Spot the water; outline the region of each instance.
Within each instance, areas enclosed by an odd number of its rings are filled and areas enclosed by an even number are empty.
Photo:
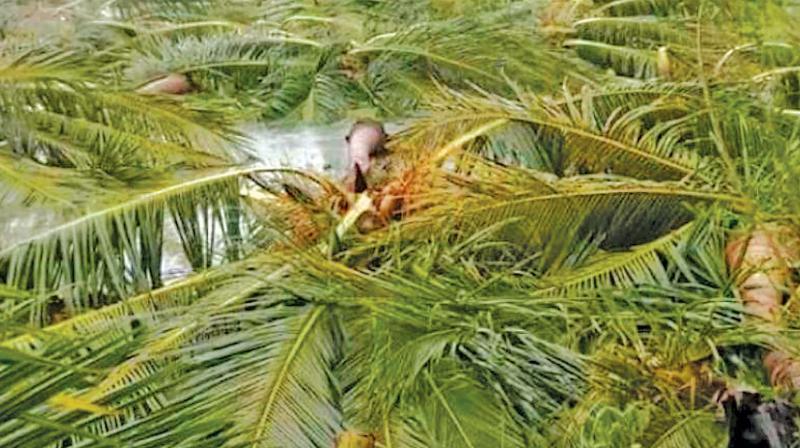
[[[242,130],[251,141],[250,149],[258,159],[258,163],[270,168],[289,167],[331,176],[342,176],[346,168],[346,144],[345,137],[353,124],[351,120],[323,126],[307,126],[291,128],[273,127],[260,124],[253,124],[242,126]],[[385,124],[386,133],[392,134],[404,128],[406,124],[399,122]]]
[[[311,127],[283,128],[270,127],[263,125],[254,124],[243,126],[243,131],[250,140],[250,149],[257,159],[257,163],[270,168],[287,167],[313,172],[319,174],[337,175],[343,172],[345,167],[346,142],[344,138],[349,130],[350,123],[344,122],[332,125]]]

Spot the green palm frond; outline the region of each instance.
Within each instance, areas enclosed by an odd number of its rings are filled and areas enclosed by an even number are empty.
[[[51,203],[66,207],[71,207],[84,201],[86,196],[93,196],[100,192],[98,182],[84,173],[76,172],[72,170],[42,165],[22,157],[6,153],[0,149],[0,203],[8,204],[21,203],[27,204],[38,203]]]
[[[610,68],[620,75],[643,79],[650,79],[655,77],[657,73],[657,56],[655,51],[639,49],[622,46],[617,46],[600,42],[581,39],[570,39],[563,44],[575,50],[581,57],[604,68]]]
[[[418,27],[398,33],[392,33],[372,38],[364,44],[351,50],[350,54],[354,55],[374,53],[381,53],[396,57],[408,57],[412,60],[419,58],[426,60],[433,64],[454,68],[460,72],[480,78],[497,81],[502,80],[497,73],[486,70],[487,66],[491,67],[496,61],[491,53],[477,54],[470,54],[470,47],[464,47],[461,43],[462,34],[458,32],[459,28],[463,32],[470,24],[454,24],[454,29],[443,28],[439,29],[423,26]],[[421,45],[422,41],[428,42],[428,37],[432,33],[438,33],[442,38],[436,40],[438,46],[431,48],[426,48]]]
[[[499,325],[503,322],[527,323],[534,332],[533,338],[522,352],[532,356],[540,350],[558,360],[557,364],[561,369],[570,357],[557,347],[535,338],[537,334],[559,335],[558,330],[548,331],[544,328],[558,327],[561,319],[566,318],[569,327],[586,329],[586,344],[594,340],[596,331],[608,338],[619,337],[621,341],[639,340],[649,350],[676,350],[677,359],[683,359],[703,347],[701,358],[708,355],[708,337],[727,337],[738,324],[733,300],[723,303],[707,298],[669,291],[654,293],[633,292],[629,299],[616,295],[601,299],[596,297],[587,300],[563,298],[548,300],[536,298],[534,288],[517,284],[517,293],[499,287],[500,294],[513,294],[501,297],[493,295],[494,288],[483,289],[473,297],[469,293],[469,281],[436,274],[440,269],[435,265],[428,268],[427,278],[418,274],[399,277],[390,276],[385,282],[375,278],[358,280],[354,276],[347,288],[358,292],[364,299],[380,297],[380,305],[373,307],[378,315],[367,317],[355,333],[374,338],[375,333],[392,332],[390,347],[374,353],[378,358],[409,356],[412,362],[402,363],[405,376],[391,375],[407,385],[419,367],[437,362],[449,353],[448,344],[459,344],[468,354],[473,343],[463,330],[456,332],[454,327],[471,327],[470,312],[472,305],[481,310],[481,303],[492,303],[492,322]],[[556,378],[579,374],[580,369],[547,373],[548,363],[537,356],[536,365],[543,369],[538,375],[529,375],[529,366],[520,360],[520,380],[511,382],[516,386],[533,378],[545,381],[551,373]],[[568,388],[580,384],[573,378],[560,387],[556,383],[540,384],[518,394],[526,398],[552,387],[568,396],[577,392]],[[372,388],[394,394],[407,387],[388,386],[383,381],[391,378],[389,373],[373,372]],[[500,370],[489,378],[507,378],[513,370],[510,365],[499,365],[499,357],[487,355],[487,368]],[[414,312],[427,322],[423,329],[436,332],[423,337],[413,323]],[[665,341],[665,336],[672,333],[676,325],[684,329],[677,340]],[[508,339],[527,338],[527,333],[509,332]],[[698,346],[683,352],[678,347],[685,348],[689,341]],[[548,403],[547,399],[541,397],[534,400],[537,405]],[[348,297],[336,289],[330,293],[336,297]],[[454,324],[441,320],[449,312]],[[538,420],[537,414],[533,409],[527,418]],[[497,341],[491,338],[488,347],[497,348]],[[374,366],[360,358],[356,358],[360,365]],[[440,263],[449,265],[453,261],[443,257]],[[431,303],[431,308],[417,308],[425,302]],[[556,407],[563,402],[562,398],[552,401]],[[439,330],[441,324],[454,330]],[[403,319],[394,324],[390,324],[394,318]],[[396,398],[378,402],[397,402]],[[515,410],[524,405],[516,402]],[[742,329],[742,336],[750,330]],[[368,375],[355,375],[367,379]],[[377,398],[367,392],[365,396]],[[681,297],[680,304],[674,297]],[[648,329],[640,333],[642,326]]]
[[[74,436],[90,439],[100,446],[120,446],[118,442],[89,432],[72,423],[95,413],[112,413],[113,409],[102,404],[80,399],[71,394],[91,383],[103,366],[120,360],[131,349],[132,343],[119,338],[113,338],[93,351],[79,351],[84,339],[74,339],[55,341],[47,346],[39,355],[33,355],[8,348],[0,349],[0,383],[5,385],[0,397],[3,420],[0,441],[6,446],[32,446],[38,444],[51,445]]]
[[[649,79],[657,77],[668,80],[673,79],[685,79],[692,73],[695,56],[695,31],[698,26],[693,15],[678,11],[665,16],[650,15],[621,15],[608,9],[597,10],[599,15],[582,17],[571,24],[576,30],[576,38],[565,41],[564,45],[575,50],[579,57],[600,67],[610,69],[618,75],[640,79]],[[709,25],[701,30],[707,40],[714,39],[721,42],[731,37]],[[657,51],[663,52],[658,56]]]
[[[292,67],[280,69],[267,76],[264,81],[268,94],[264,101],[266,108],[260,113],[267,118],[276,118],[309,122],[330,122],[343,117],[343,112],[352,109],[364,96],[357,85],[353,83],[342,68],[335,49],[325,49],[314,59],[309,59]]]
[[[152,0],[141,2],[137,2],[121,0],[115,0],[109,4],[111,10],[115,13],[122,16],[153,16],[158,17],[162,15],[168,15],[169,19],[174,20],[182,16],[200,13],[206,10],[215,2],[211,1],[201,1],[189,3],[178,3],[165,0]]]
[[[215,129],[213,123],[220,124],[213,114],[199,112],[165,100],[146,98],[130,93],[99,89],[92,81],[91,74],[79,65],[75,68],[65,69],[63,57],[33,52],[6,61],[1,70],[0,80],[4,87],[0,99],[0,115],[5,117],[2,131],[14,151],[45,160],[50,164],[105,170],[111,173],[124,173],[124,167],[193,161],[194,165],[206,165],[228,159],[235,151],[235,134],[223,125]],[[197,124],[205,119],[211,126]]]
[[[433,374],[426,374],[430,396],[420,404],[408,425],[419,440],[424,440],[425,446],[436,447],[454,447],[475,448],[481,446],[497,446],[520,447],[525,446],[521,432],[513,421],[503,410],[495,397],[484,391],[475,383],[457,371],[451,372],[446,369],[441,369],[442,373],[436,373],[435,378],[449,378],[438,385]]]
[[[324,307],[302,307],[283,302],[274,294],[267,295],[269,280],[245,275],[204,296],[181,318],[154,323],[146,344],[130,359],[108,372],[98,384],[83,393],[87,397],[109,397],[139,395],[117,410],[130,419],[142,417],[142,403],[154,409],[156,415],[182,414],[213,406],[217,414],[225,413],[237,421],[220,434],[231,442],[258,446],[277,443],[281,446],[324,446],[331,443],[340,425],[329,374],[339,353],[334,347],[330,317]],[[187,350],[193,353],[186,375],[174,384],[169,375]],[[92,431],[101,434],[109,431],[116,434],[128,427],[118,420],[104,419],[102,424],[92,426]],[[170,393],[157,393],[165,382],[172,384]]]
[[[159,286],[161,282],[162,239],[167,214],[180,223],[176,228],[190,262],[198,268],[210,265],[216,256],[238,256],[234,246],[241,245],[246,232],[241,214],[231,215],[234,208],[239,207],[239,179],[260,169],[248,169],[189,172],[195,179],[177,178],[144,190],[121,201],[114,197],[105,199],[106,203],[74,218],[21,240],[6,243],[0,254],[4,283],[22,288],[35,290],[40,294],[53,292],[66,287],[68,307],[78,310],[85,306],[102,304],[133,293]],[[218,244],[222,244],[228,253],[218,254]],[[214,241],[219,231],[223,236],[220,241]]]
[[[20,314],[24,314],[24,310],[28,309],[35,299],[30,292],[4,285],[0,286],[0,300],[3,300],[0,304],[0,315],[2,315],[4,324],[0,328],[0,340],[5,340],[12,337],[20,331],[14,323],[20,321]]]
[[[17,337],[5,340],[2,345],[20,350],[26,350],[37,347],[44,340],[75,336],[93,336],[95,341],[100,340],[100,336],[118,331],[129,332],[137,325],[143,325],[154,328],[158,322],[176,318],[205,291],[211,289],[211,285],[235,275],[235,264],[216,267],[191,275],[170,284],[97,309],[89,310],[60,322],[32,332],[22,334]]]
[[[597,12],[607,12],[614,15],[646,15],[665,16],[675,12],[679,12],[682,5],[677,5],[667,0],[614,0],[605,2],[596,9]],[[686,3],[694,10],[699,2],[693,0]]]
[[[154,300],[145,300],[145,304],[163,304],[162,299],[177,300],[177,308],[170,310],[167,303],[167,313],[175,313],[173,319],[161,319],[159,313],[148,309],[132,316],[134,320],[152,324],[151,332],[139,351],[125,362],[110,369],[101,382],[87,392],[93,396],[105,396],[123,391],[143,381],[157,380],[160,375],[170,371],[172,365],[180,359],[176,355],[196,343],[202,346],[205,339],[228,334],[239,325],[240,314],[230,310],[246,310],[252,306],[252,297],[267,287],[270,281],[280,278],[287,270],[284,266],[276,267],[268,261],[252,272],[242,273],[231,272],[227,269],[219,269],[210,274],[222,280],[203,294],[196,288],[206,284],[202,277],[196,277],[178,285],[177,294],[169,286],[155,292]],[[111,306],[70,320],[56,330],[67,330],[74,324],[81,324],[105,313],[104,309],[112,313],[117,310]],[[220,324],[230,319],[234,321],[233,325]],[[146,299],[147,295],[140,295],[136,299]],[[30,337],[24,336],[19,339],[24,342]],[[212,382],[220,378],[211,377]],[[126,311],[132,308],[122,306]],[[132,409],[133,414],[137,413],[137,409]],[[199,280],[201,285],[193,284]]]
[[[656,448],[668,448],[687,447],[698,448],[712,446],[718,443],[724,436],[718,425],[715,425],[715,417],[712,412],[706,411],[696,411],[690,413],[676,422],[674,426],[668,429],[652,446]],[[670,416],[671,420],[675,416]]]
[[[558,420],[556,428],[548,431],[556,446],[574,448],[587,448],[597,446],[621,446],[634,445],[642,440],[652,416],[654,406],[649,403],[633,402],[616,406],[610,403],[606,403],[594,396],[590,396],[591,403],[582,404]]]
[[[589,17],[578,20],[573,23],[582,38],[602,41],[607,43],[621,45],[635,40],[641,44],[662,44],[666,42],[687,45],[691,45],[691,39],[684,30],[680,29],[682,24],[680,20],[658,18],[654,16],[637,16],[605,17]]]
[[[240,429],[233,429],[239,434],[235,439],[256,446],[285,446],[289,447],[322,446],[332,443],[335,435],[340,426],[340,417],[334,403],[332,386],[329,382],[330,369],[338,356],[325,307],[310,307],[305,311],[294,316],[283,325],[277,326],[271,339],[275,340],[267,362],[250,373],[245,371],[239,387],[248,392],[241,396],[239,416]]]
[[[565,407],[565,403],[578,397],[584,390],[586,378],[584,359],[577,353],[557,344],[551,343],[533,332],[519,328],[509,328],[500,333],[484,332],[461,348],[463,356],[470,360],[480,380],[489,382],[496,390],[501,391],[498,397],[514,410],[513,416],[523,427],[540,424],[555,413]],[[537,372],[534,376],[530,374],[532,368]]]
[[[497,119],[524,124],[531,127],[537,144],[527,149],[533,151],[547,151],[539,157],[559,162],[555,173],[574,172],[605,172],[647,179],[672,180],[695,177],[710,181],[706,174],[700,171],[703,166],[703,158],[682,143],[691,130],[692,116],[686,114],[686,101],[678,91],[673,95],[666,89],[662,96],[653,98],[651,103],[637,107],[609,109],[605,99],[625,94],[623,90],[607,94],[585,91],[582,95],[566,97],[563,103],[554,104],[526,94],[517,100],[509,100],[502,97],[470,95],[447,91],[432,105],[437,112],[437,120],[419,122],[410,137],[412,141],[422,141],[424,146],[436,150],[455,140],[467,130]],[[648,126],[648,121],[663,115],[671,118],[653,126]],[[642,94],[642,89],[632,90],[631,95]]]
[[[175,376],[179,372],[189,373],[191,369],[204,366],[203,359],[230,358],[230,349],[223,349],[215,356],[215,345],[203,344],[210,335],[229,335],[238,326],[242,331],[239,345],[245,352],[233,351],[240,354],[251,350],[254,334],[240,327],[242,313],[228,314],[233,304],[244,302],[252,292],[264,287],[264,281],[248,275],[229,276],[229,271],[220,269],[210,275],[229,285],[197,298],[198,288],[208,285],[208,276],[202,275],[152,293],[131,299],[129,307],[124,303],[89,312],[39,333],[33,333],[8,341],[6,345],[23,346],[27,354],[34,347],[39,354],[53,342],[70,338],[75,330],[82,334],[95,334],[91,342],[83,343],[94,350],[116,335],[144,334],[142,346],[124,361],[108,364],[113,367],[95,373],[93,382],[82,386],[75,396],[84,403],[107,403],[112,412],[70,422],[69,428],[75,428],[74,440],[111,437],[123,443],[141,440],[142,431],[156,431],[168,440],[185,440],[188,446],[203,440],[210,441],[228,426],[219,417],[226,414],[230,416],[241,406],[237,395],[215,396],[215,389],[206,387],[227,379],[234,388],[242,366],[229,369],[233,375],[220,375],[212,368],[191,378]],[[190,360],[177,356],[185,346],[192,343],[198,358]],[[192,422],[208,422],[213,427],[206,431],[198,431]],[[257,314],[258,318],[274,320],[276,315],[271,313],[267,316]],[[162,428],[184,421],[168,432]],[[145,417],[156,419],[141,428]],[[230,326],[221,321],[230,320],[238,323]],[[262,348],[271,348],[270,344],[258,344]],[[209,312],[208,303],[217,306]],[[262,364],[252,366],[258,370]],[[209,367],[218,363],[211,361]]]
[[[531,38],[514,29],[503,30],[494,25],[488,25],[466,20],[453,20],[413,26],[407,29],[373,37],[349,51],[350,56],[376,57],[377,64],[390,59],[406,60],[410,67],[421,68],[452,86],[466,86],[465,81],[470,81],[482,86],[491,86],[495,89],[502,89],[506,84],[506,75],[533,86],[556,85],[570,74],[577,73],[581,76],[589,76],[578,65],[569,65],[571,61],[563,59],[556,53],[539,49],[533,42],[528,46],[518,44]],[[534,67],[524,63],[532,58],[541,62]],[[423,66],[417,65],[421,61],[425,62]],[[568,65],[572,70],[566,69],[563,65]]]
[[[265,74],[294,48],[305,51],[315,51],[322,47],[320,43],[276,29],[251,30],[241,35],[233,37],[225,35],[196,37],[190,36],[175,40],[153,39],[131,55],[132,64],[126,71],[126,76],[135,84],[140,84],[168,73],[184,73],[201,82],[206,78],[230,76],[237,71],[251,72],[251,77]]]
[[[442,424],[427,429],[433,433],[421,433],[418,438],[436,440],[440,425],[443,436],[460,446],[482,440],[507,440],[511,444],[519,430],[515,424],[539,422],[547,415],[560,407],[565,398],[577,394],[583,377],[580,357],[520,328],[512,327],[497,332],[481,326],[483,303],[500,303],[505,299],[477,289],[471,296],[470,284],[447,283],[453,280],[446,277],[420,277],[418,273],[394,272],[370,276],[340,267],[335,285],[330,277],[314,279],[311,283],[294,282],[297,294],[326,298],[346,307],[342,319],[354,344],[351,357],[345,362],[343,374],[348,392],[345,417],[359,429],[378,431],[387,419],[400,418],[416,406],[426,407],[431,401],[430,375],[439,378],[438,369],[443,368],[453,371],[447,377],[458,378],[464,375],[463,391],[468,394],[481,393],[469,391],[471,381],[494,384],[497,406],[512,406],[521,414],[507,421],[505,427],[473,432],[477,427],[487,428],[477,422],[458,429],[461,420],[478,418],[466,407],[454,415],[443,408],[454,405],[444,391],[432,405],[441,412]],[[531,315],[546,321],[545,311],[551,304],[528,302]],[[509,306],[509,313],[519,321],[519,308]],[[498,327],[505,320],[498,313]],[[435,381],[436,388],[444,387]],[[532,368],[537,375],[529,375]]]
[[[173,446],[189,446],[203,441],[212,443],[218,433],[226,427],[219,410],[190,397],[185,398],[180,407],[171,408],[168,414],[158,407],[155,400],[142,393],[144,384],[126,391],[128,396],[90,397],[83,390],[95,381],[107,364],[121,361],[132,345],[129,340],[98,347],[97,351],[72,359],[64,358],[66,343],[52,346],[46,356],[63,356],[56,362],[42,356],[36,357],[24,354],[3,357],[14,361],[5,365],[2,375],[5,383],[13,386],[11,390],[27,390],[26,394],[6,394],[3,408],[7,413],[23,410],[9,419],[4,417],[2,441],[5,446],[26,447],[43,443],[47,446],[57,446],[63,443],[96,446],[128,446],[132,443],[153,448],[163,443]],[[127,407],[146,407],[156,419],[146,429],[126,423],[130,414],[123,415]],[[187,421],[202,422],[203,429],[183,423]],[[162,385],[169,378],[163,375],[159,379]],[[3,350],[4,355],[14,354],[13,350]],[[140,399],[132,400],[138,394]]]
[[[578,293],[614,287],[632,287],[638,284],[665,284],[670,281],[664,265],[659,256],[663,253],[669,254],[670,250],[675,250],[692,224],[688,224],[652,242],[632,248],[625,252],[616,252],[602,253],[586,261],[584,266],[568,273],[560,273],[544,278],[545,284],[557,285],[545,289],[553,289],[554,294],[563,295],[574,295]]]
[[[603,246],[609,248],[628,247],[648,241],[646,235],[660,235],[664,232],[686,223],[692,217],[685,205],[695,203],[713,203],[719,201],[742,205],[740,199],[711,191],[688,189],[678,184],[636,182],[628,181],[596,181],[578,178],[554,184],[555,192],[541,193],[517,193],[506,197],[484,194],[466,194],[459,199],[459,205],[455,207],[450,204],[435,206],[425,212],[425,217],[420,219],[421,223],[431,220],[444,219],[448,222],[458,222],[473,231],[490,224],[505,222],[509,223],[504,235],[516,242],[541,247],[558,232],[576,232],[585,235],[603,236]]]
[[[262,18],[275,19],[274,15],[278,13],[286,14],[301,7],[301,2],[293,0],[267,0],[251,2],[238,1],[230,2],[225,2],[217,0],[203,0],[186,3],[163,0],[147,0],[143,1],[121,0],[114,0],[107,4],[110,13],[116,17],[132,20],[139,20],[146,19],[181,23],[211,17],[237,21],[246,23]]]
[[[651,106],[646,106],[623,113],[618,117],[593,117],[582,111],[580,119],[576,116],[577,110],[573,108],[569,118],[562,116],[544,123],[563,133],[568,146],[567,159],[592,172],[607,170],[615,174],[656,179],[675,179],[681,174],[685,177],[697,176],[703,178],[702,174],[696,173],[701,167],[702,160],[694,153],[680,144],[687,132],[682,119],[667,121],[649,129],[643,123],[649,114],[663,110],[661,105],[656,104]],[[591,110],[591,105],[584,100],[581,105],[583,111]],[[672,105],[664,105],[668,110]]]
[[[628,289],[643,285],[667,285],[681,277],[693,282],[699,281],[692,269],[691,257],[722,258],[722,238],[712,230],[712,222],[702,219],[698,219],[650,242],[622,251],[602,251],[586,260],[578,266],[549,273],[541,279],[545,293],[566,296],[581,296],[597,291],[611,290],[615,288]]]

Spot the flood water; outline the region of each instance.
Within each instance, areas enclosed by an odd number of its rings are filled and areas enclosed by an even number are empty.
[[[248,148],[257,159],[257,164],[272,168],[283,167],[289,167],[317,173],[327,173],[333,175],[340,172],[344,169],[344,157],[346,148],[344,139],[349,129],[350,123],[343,122],[334,125],[291,128],[278,128],[255,124],[243,126],[242,130],[250,141]]]
[[[270,127],[259,124],[254,124],[242,126],[243,133],[250,139],[249,148],[258,159],[258,163],[268,167],[288,167],[336,176],[343,173],[345,166],[346,145],[345,138],[352,125],[352,121],[345,121],[334,124],[321,126],[306,126],[291,128]],[[388,123],[384,126],[389,134],[395,133],[404,127],[404,123]]]

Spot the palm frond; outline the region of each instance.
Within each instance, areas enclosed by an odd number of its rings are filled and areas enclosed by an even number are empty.
[[[537,142],[529,151],[543,151],[543,157],[560,162],[555,173],[574,172],[611,172],[615,174],[658,180],[675,180],[696,176],[707,180],[707,175],[699,172],[703,165],[700,156],[682,144],[689,131],[690,117],[683,116],[686,107],[685,100],[678,95],[673,96],[666,92],[663,98],[654,98],[652,103],[628,109],[610,109],[603,103],[607,96],[589,91],[574,97],[565,90],[566,100],[559,105],[525,94],[518,101],[490,95],[468,95],[446,90],[433,106],[438,118],[432,122],[420,121],[409,138],[413,141],[422,141],[425,147],[434,148],[441,147],[469,128],[494,120],[501,119],[530,126]],[[672,115],[671,119],[651,128],[646,124],[651,116]],[[601,104],[594,108],[594,101]],[[632,94],[642,91],[636,88]]]
[[[643,79],[650,79],[655,77],[657,73],[657,55],[655,51],[639,49],[622,46],[617,46],[600,42],[582,39],[570,39],[563,44],[567,47],[575,49],[579,56],[602,67],[612,69],[615,73],[625,76]]]
[[[520,447],[525,446],[521,432],[511,418],[505,413],[495,397],[484,391],[475,383],[457,371],[449,372],[446,368],[440,370],[451,374],[435,374],[436,378],[449,378],[438,385],[433,374],[426,374],[430,396],[415,409],[415,416],[409,419],[408,426],[417,439],[424,440],[425,446],[438,447],[456,447],[475,448],[481,446],[498,446]]]
[[[245,230],[238,215],[230,215],[239,204],[239,178],[257,172],[257,168],[184,173],[199,177],[192,178],[178,177],[127,198],[110,197],[100,207],[19,241],[7,242],[0,254],[4,283],[26,289],[30,289],[40,294],[51,293],[65,288],[64,296],[69,310],[79,311],[86,306],[104,304],[132,293],[159,286],[161,282],[162,240],[166,214],[183,223],[176,228],[190,260],[196,267],[209,266],[218,250],[216,238],[218,233],[225,235],[221,243],[230,250],[221,256],[236,256],[235,246],[241,245]],[[42,319],[39,311],[31,315],[36,322]],[[191,208],[185,204],[192,197]]]
[[[91,336],[98,342],[103,335],[110,335],[117,331],[128,332],[141,325],[152,328],[156,327],[158,322],[176,318],[206,290],[210,289],[212,284],[235,275],[237,264],[216,267],[194,274],[170,284],[97,309],[89,310],[70,318],[39,330],[28,332],[14,338],[4,340],[1,345],[19,350],[27,350],[40,346],[41,342],[64,337]]]
[[[39,164],[27,159],[0,151],[0,202],[7,205],[18,204],[50,203],[65,207],[71,207],[82,202],[86,195],[91,196],[99,193],[99,186],[97,182],[86,174],[67,169],[47,166]]]
[[[655,45],[676,44],[691,45],[691,39],[687,32],[681,25],[684,25],[681,20],[672,18],[660,18],[653,16],[647,15],[643,16],[632,16],[588,17],[575,21],[572,26],[579,30],[579,34],[583,39],[600,41],[611,44],[622,45],[635,42],[641,45]]]
[[[722,245],[722,238],[713,231],[705,231],[711,225],[706,219],[698,219],[666,234],[658,239],[623,251],[598,253],[576,267],[549,273],[542,278],[545,293],[564,296],[580,296],[596,291],[610,290],[614,288],[628,289],[643,285],[669,285],[679,277],[692,281],[699,281],[690,267],[691,263],[686,259],[693,256],[710,257],[721,257]]]
[[[336,350],[324,307],[312,307],[284,324],[279,330],[281,337],[276,341],[268,362],[242,379],[242,389],[249,391],[241,396],[244,400],[241,404],[239,415],[241,424],[237,439],[255,446],[285,446],[290,447],[323,446],[331,444],[340,425],[339,413],[334,404],[331,385],[329,381],[331,367],[336,359]],[[279,334],[274,332],[273,338]]]
[[[707,411],[694,411],[677,421],[673,427],[668,429],[652,446],[656,448],[667,448],[688,447],[697,448],[706,447],[718,443],[723,436],[719,426],[715,424],[715,419],[714,415]]]
[[[264,80],[270,96],[264,100],[266,108],[261,115],[270,118],[277,118],[310,122],[330,122],[343,117],[343,112],[355,106],[363,96],[356,85],[347,76],[340,64],[334,49],[328,49],[319,53],[316,59],[311,59],[296,66],[278,70],[271,74]]]
[[[211,80],[215,76],[229,76],[237,70],[250,70],[257,69],[251,76],[263,75],[278,62],[276,58],[284,57],[292,47],[318,50],[322,44],[276,29],[251,31],[235,38],[225,35],[197,37],[192,36],[181,38],[176,41],[155,39],[131,55],[132,64],[126,71],[126,76],[135,83],[143,83],[168,73],[178,73],[189,74],[192,79],[203,80],[202,75]]]
[[[673,12],[680,11],[680,6],[676,5],[668,0],[615,0],[605,2],[596,9],[596,12],[608,12],[614,15],[647,15],[666,16]],[[691,1],[687,4],[694,10],[698,2]]]
[[[428,72],[452,86],[466,86],[465,80],[476,84],[501,89],[505,88],[507,76],[530,85],[556,85],[566,77],[576,74],[580,77],[589,77],[588,73],[556,53],[537,49],[536,45],[522,46],[519,42],[532,41],[531,36],[526,36],[514,28],[502,30],[495,25],[488,25],[462,19],[417,25],[399,31],[376,36],[349,51],[348,55],[367,57],[374,54],[378,63],[397,58],[404,60],[414,68],[428,68],[423,73]],[[542,63],[533,68],[523,61],[535,59]],[[419,61],[423,61],[428,65],[418,65]],[[543,61],[553,61],[549,65]]]
[[[107,3],[107,7],[112,16],[130,20],[140,21],[144,19],[182,23],[212,17],[234,20],[245,23],[252,22],[262,18],[276,20],[282,16],[297,10],[301,7],[302,3],[295,0],[267,0],[251,2],[236,1],[232,2],[224,2],[216,0],[200,0],[189,4],[179,3],[167,0],[147,0],[143,1],[115,0]]]
[[[31,446],[37,444],[54,445],[70,437],[84,437],[102,446],[120,446],[116,440],[93,434],[71,423],[84,417],[86,409],[100,409],[100,406],[87,402],[80,406],[65,407],[67,400],[59,399],[65,392],[79,390],[92,380],[105,364],[119,361],[131,347],[131,342],[118,338],[113,338],[105,344],[98,346],[96,351],[79,351],[83,339],[72,339],[51,342],[38,356],[8,348],[0,349],[0,383],[5,385],[1,394],[3,423],[0,441],[7,446]]]
[[[515,242],[541,247],[558,233],[570,232],[601,237],[605,248],[628,247],[646,242],[649,235],[659,235],[687,222],[692,217],[685,204],[723,202],[741,204],[740,199],[715,192],[691,189],[677,184],[622,181],[598,181],[577,178],[554,184],[555,192],[518,193],[510,196],[495,196],[485,193],[467,193],[460,197],[458,206],[443,202],[428,209],[418,219],[421,225],[429,225],[432,221],[457,222],[474,230],[493,223],[509,223],[503,235]]]
[[[123,172],[124,168],[145,163],[158,163],[194,160],[194,164],[208,164],[232,156],[236,136],[224,124],[216,128],[197,124],[202,119],[211,124],[220,121],[211,114],[200,112],[166,101],[108,89],[97,89],[88,71],[80,66],[66,68],[64,57],[34,52],[12,56],[2,66],[3,93],[0,97],[0,115],[4,116],[3,131],[15,151],[44,160],[51,164],[104,169],[110,172]]]

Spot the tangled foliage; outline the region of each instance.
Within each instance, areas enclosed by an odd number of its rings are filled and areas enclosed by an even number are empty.
[[[401,0],[94,0],[31,2],[19,0],[0,10],[0,204],[4,206],[0,251],[0,446],[7,447],[506,447],[710,447],[722,444],[729,433],[714,398],[729,386],[746,386],[769,398],[791,398],[798,322],[796,271],[800,263],[788,248],[800,224],[800,101],[798,7],[792,1],[718,0]],[[254,165],[236,125],[246,121],[308,125],[366,116],[409,123],[389,141],[389,155],[404,163],[394,190],[369,190],[402,197],[396,210],[366,233],[359,220],[371,201],[350,196],[334,181],[312,173]],[[762,268],[747,251],[777,228],[787,239],[761,250],[780,255],[782,265],[766,270],[778,301],[774,321],[760,319],[747,308],[755,293],[743,288]],[[153,85],[169,76],[186,83],[179,94],[160,93]],[[184,260],[182,272],[164,272],[170,256]],[[780,353],[780,367],[762,364],[764,353]],[[733,240],[745,253],[726,259],[726,245]]]

